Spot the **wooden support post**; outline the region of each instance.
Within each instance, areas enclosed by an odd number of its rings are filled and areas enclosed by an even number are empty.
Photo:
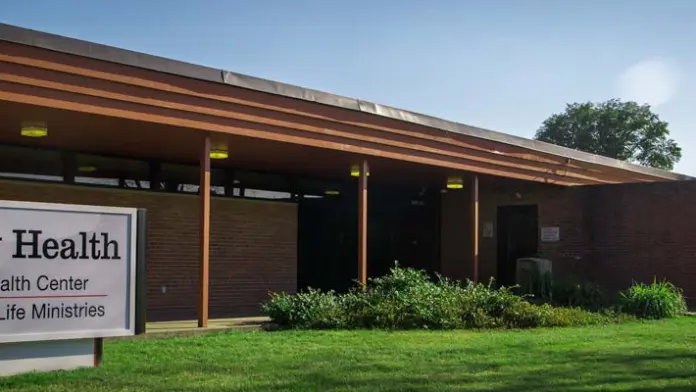
[[[210,240],[210,156],[211,143],[210,135],[204,135],[203,144],[200,159],[200,183],[199,188],[200,208],[200,295],[198,309],[198,328],[206,328],[208,324],[209,292],[209,262]]]
[[[161,184],[162,180],[162,172],[161,163],[155,161],[151,161],[148,165],[149,165],[149,176],[150,190],[155,191],[163,191]]]
[[[235,179],[236,172],[232,170],[226,170],[224,173],[224,189],[225,197],[234,197]]]
[[[76,175],[77,168],[76,155],[72,152],[65,152],[62,154],[63,176],[63,182],[70,184],[74,184]]]
[[[472,221],[473,259],[473,281],[478,284],[479,278],[479,185],[478,176],[474,174],[472,182]]]
[[[367,284],[367,225],[367,214],[368,202],[367,198],[368,176],[369,169],[367,161],[363,161],[360,166],[360,170],[358,196],[358,252],[358,278],[363,287]]]
[[[93,366],[96,367],[100,367],[102,363],[103,359],[103,338],[95,338],[93,341]]]

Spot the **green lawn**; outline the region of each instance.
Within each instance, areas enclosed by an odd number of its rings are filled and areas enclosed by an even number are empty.
[[[107,342],[103,367],[72,372],[22,376],[0,380],[0,391],[94,391],[159,391],[163,392],[202,391],[543,391],[654,391],[696,391],[696,316],[674,320],[603,327],[481,332],[462,331],[446,332],[390,332],[372,331],[346,332],[243,332],[174,339],[144,339]]]

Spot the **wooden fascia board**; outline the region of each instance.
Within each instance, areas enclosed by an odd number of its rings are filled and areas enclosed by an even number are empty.
[[[553,173],[553,178],[558,181],[562,177],[573,178],[568,182],[593,183],[611,183],[616,181],[608,180],[598,176],[591,176],[571,167],[543,165],[535,165],[527,161],[463,149],[442,143],[420,139],[404,141],[404,136],[394,135],[390,138],[374,133],[366,135],[365,130],[348,128],[343,124],[321,123],[295,115],[288,120],[279,120],[272,118],[278,113],[268,110],[259,114],[261,109],[195,97],[188,97],[157,90],[150,90],[144,87],[122,84],[101,79],[87,78],[79,75],[62,73],[42,68],[33,68],[5,62],[1,64],[0,80],[8,82],[98,97],[137,103],[187,112],[268,125],[319,134],[330,135],[347,139],[360,140],[391,147],[410,149],[415,153],[419,152],[440,155],[447,159],[453,158],[464,159],[486,165],[497,165],[503,170],[509,170],[513,172],[528,171],[536,177],[549,178],[549,173]]]
[[[486,154],[494,154],[497,149],[506,158],[546,163],[541,170],[564,170],[570,175],[579,174],[584,178],[593,178],[599,183],[633,181],[647,181],[664,180],[665,178],[602,165],[568,163],[564,157],[489,140],[440,130],[413,123],[386,118],[368,113],[341,109],[312,102],[275,95],[233,86],[193,79],[181,76],[63,53],[56,52],[41,48],[7,42],[0,42],[0,53],[20,61],[24,64],[49,69],[128,84],[215,100],[271,110],[280,113],[292,114],[370,129],[456,145],[463,149],[481,151]],[[376,123],[393,124],[386,127]],[[592,170],[596,166],[601,170]]]
[[[555,174],[598,183],[610,183],[600,178],[587,176],[572,169],[564,167],[536,166],[524,161],[511,161],[507,158],[493,159],[481,153],[468,154],[459,152],[456,147],[444,145],[432,147],[433,143],[418,140],[419,145],[412,142],[364,134],[358,129],[346,129],[340,130],[323,127],[319,124],[309,125],[292,121],[274,120],[274,113],[251,115],[244,113],[246,108],[240,106],[223,108],[210,108],[210,106],[219,106],[218,102],[206,102],[199,105],[189,105],[181,103],[180,97],[168,96],[155,98],[157,94],[138,87],[129,86],[131,91],[123,92],[113,92],[113,87],[119,88],[124,86],[104,81],[85,80],[74,76],[64,82],[58,82],[55,74],[42,69],[41,74],[32,77],[0,72],[0,80],[8,82],[114,100],[131,102],[186,112],[273,126],[322,135],[330,135],[348,140],[369,142],[378,145],[393,147],[442,156],[447,159],[454,158],[500,166],[504,170],[508,169],[523,170],[543,175],[551,172]],[[206,103],[210,105],[207,107],[201,105]]]
[[[523,170],[515,169],[504,171],[496,166],[460,159],[442,157],[423,152],[414,154],[395,147],[384,148],[367,142],[356,140],[350,142],[330,135],[309,135],[305,132],[278,128],[269,125],[250,123],[232,119],[223,119],[207,115],[190,113],[129,102],[112,100],[32,86],[6,82],[0,82],[0,100],[22,103],[46,107],[161,124],[187,128],[290,143],[354,153],[359,155],[374,156],[465,171],[561,185],[582,185],[595,183],[565,177],[550,173],[530,173]]]

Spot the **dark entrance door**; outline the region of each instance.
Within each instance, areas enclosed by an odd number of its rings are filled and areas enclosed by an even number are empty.
[[[344,195],[319,198],[303,198],[299,203],[298,248],[298,291],[310,287],[325,290],[347,291],[353,284],[353,280],[357,277],[357,209],[354,195],[350,194]]]
[[[510,286],[515,284],[516,259],[526,257],[534,257],[538,251],[538,209],[537,205],[498,206],[497,215],[497,281],[498,285]]]
[[[418,189],[391,188],[374,184],[368,193],[368,278],[385,275],[398,259],[400,266],[424,269],[432,273],[437,269],[439,258],[439,192],[435,190],[428,192]],[[357,275],[358,214],[357,187],[349,186],[340,195],[317,198],[300,198],[299,205],[298,245],[298,289],[315,288],[343,292],[354,286]]]
[[[424,191],[406,199],[397,213],[391,219],[391,239],[395,252],[395,258],[401,266],[424,270],[432,274],[439,268],[439,239],[440,229],[439,224],[440,194],[437,189],[430,191]]]

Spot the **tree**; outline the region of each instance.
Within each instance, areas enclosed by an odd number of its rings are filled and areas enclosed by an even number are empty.
[[[536,132],[535,139],[574,149],[656,168],[671,170],[681,158],[681,149],[675,141],[669,138],[668,123],[659,119],[658,115],[652,112],[649,105],[640,105],[634,102],[623,102],[617,98],[600,103],[589,102],[568,104],[564,113],[550,115]]]

